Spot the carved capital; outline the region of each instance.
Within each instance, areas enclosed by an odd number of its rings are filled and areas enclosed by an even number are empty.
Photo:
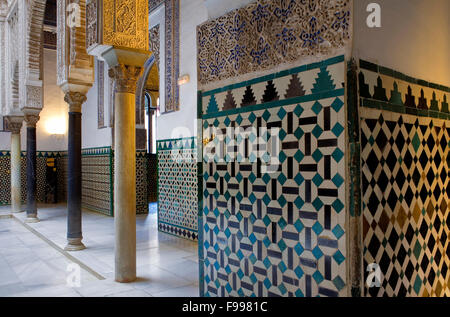
[[[24,119],[22,116],[8,116],[10,117],[6,117],[6,119],[8,123],[8,130],[11,131],[12,134],[19,134],[21,130],[22,126],[22,123]]]
[[[36,125],[40,118],[40,116],[39,115],[29,114],[25,114],[25,120],[27,127],[37,128],[36,127]]]
[[[69,112],[81,112],[82,105],[87,99],[86,95],[82,93],[78,92],[67,92],[65,95],[64,99],[69,105]]]
[[[132,66],[121,64],[118,65],[110,68],[109,71],[109,76],[116,81],[115,82],[116,92],[123,93],[129,93],[136,94],[136,85],[139,78],[142,74],[143,69],[142,67]]]

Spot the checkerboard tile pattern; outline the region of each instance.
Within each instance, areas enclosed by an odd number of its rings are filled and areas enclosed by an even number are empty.
[[[272,102],[270,107],[263,105],[257,109],[231,114],[219,111],[217,117],[203,119],[203,137],[213,139],[210,146],[205,147],[203,165],[203,239],[204,287],[206,296],[343,296],[347,295],[346,268],[345,161],[345,115],[343,90],[339,96],[325,98],[318,96],[313,100],[276,106],[277,97],[268,98],[266,102]],[[337,65],[335,74],[342,74],[342,77],[334,77],[324,68],[314,72],[313,78],[306,77],[311,85],[324,92],[334,91],[344,80],[344,63]],[[255,127],[256,131],[245,138],[229,138],[219,133],[229,127]],[[278,153],[270,153],[269,149],[277,141],[269,134],[260,132],[259,128],[279,129],[280,147]],[[242,144],[246,154],[229,162],[222,149],[234,149]],[[265,165],[264,155],[271,155],[279,158],[279,164]],[[252,148],[263,152],[259,159],[247,150]],[[208,156],[214,156],[214,160],[209,161]],[[266,140],[268,147],[261,146]],[[265,82],[262,87],[271,83]]]
[[[192,240],[198,240],[197,216],[198,210],[198,192],[197,165],[196,161],[197,151],[197,142],[196,138],[189,138],[185,139],[158,141],[157,147],[158,167],[158,230]]]
[[[379,264],[383,277],[381,287],[365,289],[365,296],[450,296],[449,279],[449,226],[450,222],[449,203],[450,190],[449,177],[450,121],[428,118],[371,109],[364,109],[361,113],[362,200],[363,204],[364,268],[371,263]]]

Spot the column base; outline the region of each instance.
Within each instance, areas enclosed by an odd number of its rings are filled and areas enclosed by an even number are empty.
[[[35,217],[28,217],[25,219],[25,223],[36,223],[40,222],[40,220],[37,216]]]
[[[80,241],[83,239],[79,238],[75,238],[77,239],[68,239],[68,243],[64,249],[66,251],[80,251],[86,249],[85,245]]]
[[[121,283],[129,283],[133,282],[137,280],[137,277],[131,278],[117,278],[116,276],[115,280],[116,282]]]
[[[12,213],[16,214],[25,212],[25,210],[13,210]]]

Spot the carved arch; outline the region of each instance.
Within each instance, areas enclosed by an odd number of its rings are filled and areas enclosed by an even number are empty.
[[[42,70],[41,59],[42,49],[42,34],[44,15],[45,14],[46,0],[32,0],[28,8],[28,20],[27,31],[27,56],[26,71],[28,79],[37,80],[42,80]]]

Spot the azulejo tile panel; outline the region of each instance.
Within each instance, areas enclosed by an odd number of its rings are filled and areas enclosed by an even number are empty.
[[[207,110],[203,118],[203,138],[214,139],[210,150],[216,158],[210,162],[204,152],[203,169],[203,206],[201,251],[204,274],[201,278],[206,296],[347,296],[346,249],[345,178],[345,112],[343,87],[345,68],[343,61],[335,65],[334,69],[322,67],[303,75],[303,89],[291,89],[297,93],[285,96],[294,74],[289,75],[283,89],[277,88],[270,93],[266,93],[273,84],[271,79],[262,82],[252,105],[242,107],[240,111],[229,111],[219,106],[216,113],[209,115]],[[244,156],[230,162],[221,161],[220,157],[230,160],[221,149],[235,150],[243,141],[246,149],[260,148],[266,142],[272,147],[274,140],[268,134],[259,132],[260,128],[279,129],[280,149],[275,155],[280,163],[269,167],[261,160],[246,151]],[[246,138],[233,139],[219,134],[230,127],[254,127],[257,131]],[[253,87],[258,84],[250,85],[254,95],[258,88]]]
[[[351,27],[351,10],[350,1],[346,0],[327,1],[313,0],[258,0],[242,8],[233,11],[221,17],[206,22],[198,27],[197,31],[198,63],[198,80],[200,86],[245,74],[268,69],[282,64],[295,62],[305,56],[329,56],[336,53],[337,49],[345,47],[349,40]]]
[[[372,263],[378,263],[383,277],[381,287],[365,288],[366,296],[450,296],[449,277],[449,226],[450,222],[449,209],[450,186],[449,179],[450,121],[416,116],[373,109],[365,109],[361,113],[361,138],[364,259],[365,267]]]
[[[111,216],[113,215],[112,190],[113,186],[112,167],[113,162],[111,148],[109,147],[100,148],[84,149],[82,152],[82,207]]]
[[[55,158],[59,157],[59,152],[36,152],[37,179],[36,190],[36,201],[43,204],[46,200],[46,158]],[[10,151],[0,151],[0,176],[3,181],[0,184],[0,205],[8,205],[11,203],[10,166]],[[21,192],[22,202],[26,203],[26,152],[22,152],[21,161]]]
[[[197,163],[197,138],[185,138],[187,139],[163,140],[157,142],[158,169],[158,230],[192,240],[198,240],[198,234],[197,220],[198,206]]]

